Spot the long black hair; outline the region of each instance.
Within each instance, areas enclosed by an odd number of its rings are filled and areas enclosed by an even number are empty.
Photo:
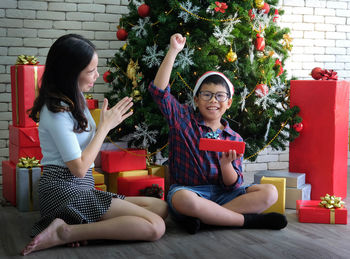
[[[70,111],[77,122],[74,127],[74,132],[79,132],[86,131],[88,125],[88,121],[84,114],[84,107],[85,109],[84,99],[78,86],[78,81],[80,73],[89,65],[96,50],[95,46],[88,40],[81,36],[76,34],[68,34],[62,36],[56,40],[49,50],[47,57],[38,97],[35,99],[33,107],[29,111],[29,115],[35,122],[39,122],[39,113],[45,104],[50,111],[55,113],[59,112]],[[62,102],[66,104],[62,106]]]

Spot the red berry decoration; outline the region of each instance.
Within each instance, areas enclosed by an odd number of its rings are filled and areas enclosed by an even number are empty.
[[[301,132],[303,128],[303,124],[301,123],[295,123],[293,126],[293,128],[296,130],[294,131]]]
[[[252,10],[251,8],[248,12],[248,14],[250,18],[250,20],[252,20],[256,17],[255,16],[252,11]]]
[[[149,16],[150,12],[150,7],[148,5],[144,4],[143,4],[139,6],[138,9],[138,13],[141,17],[145,17]]]
[[[268,93],[268,86],[265,84],[258,84],[256,87],[255,91],[255,95],[259,97],[263,97],[267,95]]]
[[[122,28],[118,29],[118,30],[116,34],[117,38],[122,41],[126,40],[126,39],[128,35],[127,31],[125,29]]]
[[[110,71],[108,69],[103,75],[103,80],[107,83],[109,83],[113,81],[113,79]]]
[[[275,66],[279,66],[279,71],[277,75],[278,76],[279,76],[283,73],[283,69],[281,61],[278,59],[276,59],[275,64]]]

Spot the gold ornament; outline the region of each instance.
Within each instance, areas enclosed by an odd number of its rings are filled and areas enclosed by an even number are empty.
[[[137,87],[137,71],[140,67],[138,65],[138,59],[135,63],[131,58],[130,61],[127,67],[127,76],[132,82],[133,88]]]
[[[127,43],[126,43],[122,46],[122,50],[125,51],[127,46]]]
[[[256,7],[260,9],[264,7],[264,1],[262,0],[255,0]]]
[[[292,40],[293,40],[288,34],[284,34],[283,36],[283,40],[282,44],[284,48],[290,51],[291,51],[291,50],[293,46],[294,45],[291,45]]]
[[[135,89],[135,91],[134,89],[131,95],[132,96],[134,101],[141,101],[142,99],[142,98],[141,94],[139,90]]]
[[[226,57],[229,62],[233,62],[237,60],[237,54],[231,50],[233,49],[231,47],[230,50],[227,54]]]

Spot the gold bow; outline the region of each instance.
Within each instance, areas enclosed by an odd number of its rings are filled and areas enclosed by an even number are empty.
[[[40,163],[41,162],[34,157],[30,158],[31,157],[21,157],[20,159],[19,157],[19,162],[17,164],[18,167],[21,168],[30,168],[37,167],[41,166]]]
[[[37,65],[39,62],[35,56],[19,55],[17,58],[16,65]]]
[[[92,94],[85,94],[84,97],[85,95],[85,99],[93,99],[93,98]]]
[[[321,201],[319,204],[320,206],[325,208],[330,209],[342,208],[344,206],[345,202],[340,199],[342,199],[341,197],[337,197],[332,195],[326,194],[326,196],[322,197],[320,197]]]

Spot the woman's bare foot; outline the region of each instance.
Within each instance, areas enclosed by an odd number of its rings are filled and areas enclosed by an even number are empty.
[[[65,244],[66,242],[62,237],[62,231],[59,230],[64,230],[64,227],[69,226],[61,219],[56,218],[44,231],[43,231],[38,235],[34,238],[32,240],[23,250],[21,253],[22,255],[26,255],[34,251],[42,250],[48,248],[59,245]]]

